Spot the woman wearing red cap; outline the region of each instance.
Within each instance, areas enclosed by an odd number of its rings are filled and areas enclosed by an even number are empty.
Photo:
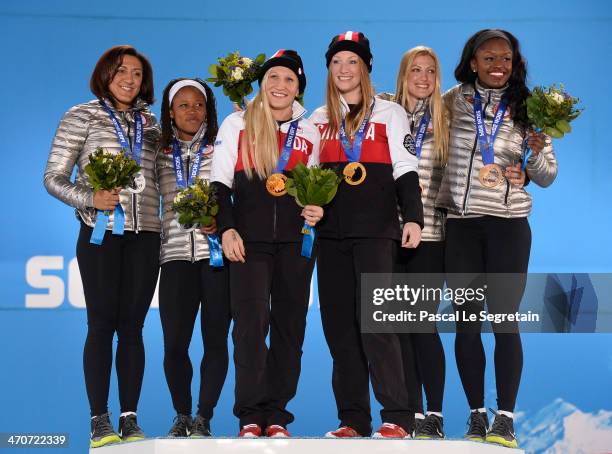
[[[323,211],[321,207],[307,206],[302,210],[285,190],[285,173],[301,162],[310,165],[318,163],[320,134],[314,124],[305,118],[305,109],[294,99],[305,90],[306,80],[301,57],[294,50],[280,50],[263,64],[259,93],[243,112],[236,112],[228,116],[221,125],[215,145],[211,179],[218,192],[220,208],[216,223],[222,238],[223,252],[230,261],[230,287],[236,381],[234,413],[239,419],[241,437],[258,437],[264,434],[271,437],[289,437],[286,426],[295,418],[285,408],[295,394],[300,372],[302,350],[314,258],[301,257],[302,229],[304,221],[313,226],[322,218]],[[265,346],[270,331],[270,347]]]
[[[526,172],[531,181],[544,187],[553,183],[557,173],[557,162],[551,145],[546,143],[543,135],[530,133],[525,101],[529,93],[526,83],[527,72],[517,39],[506,30],[486,29],[476,33],[465,44],[460,62],[455,70],[455,77],[460,83],[444,95],[451,117],[448,162],[435,205],[448,211],[445,259],[449,288],[486,288],[486,305],[490,314],[505,314],[518,312],[525,286],[531,243],[531,230],[527,219],[532,207],[531,197],[520,184],[520,169],[516,164],[522,160],[526,140],[533,152],[526,162]],[[489,429],[484,399],[485,354],[481,338],[481,322],[457,322],[455,350],[458,369],[471,411],[466,439],[487,441],[510,447],[517,447],[513,424],[513,414],[523,366],[523,353],[517,322],[508,322],[494,325],[495,345],[494,359],[498,410],[493,423]],[[481,302],[454,306],[468,315],[477,314],[484,308]],[[477,273],[478,279],[464,280],[460,275],[451,273]],[[499,273],[508,273],[500,283]]]
[[[328,69],[326,105],[316,110],[311,118],[322,132],[321,162],[324,167],[335,169],[345,177],[345,182],[341,183],[335,198],[326,209],[326,216],[319,226],[318,285],[323,328],[333,359],[333,386],[340,422],[340,428],[327,434],[333,437],[369,436],[372,430],[369,400],[369,376],[376,396],[383,407],[381,414],[383,424],[374,436],[398,438],[407,437],[414,417],[408,410],[408,397],[403,377],[400,345],[396,333],[360,333],[360,279],[362,273],[393,273],[397,247],[414,248],[418,246],[423,224],[423,213],[418,183],[417,160],[405,147],[411,134],[405,112],[399,105],[385,100],[375,99],[369,75],[372,68],[372,56],[367,38],[360,32],[347,32],[333,38],[326,55]],[[397,214],[398,204],[405,223],[402,231]]]

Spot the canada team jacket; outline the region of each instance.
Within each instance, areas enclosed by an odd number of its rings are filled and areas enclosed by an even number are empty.
[[[423,228],[423,208],[420,195],[419,182],[417,171],[418,161],[416,157],[410,154],[404,144],[409,142],[410,130],[405,110],[396,103],[376,98],[371,117],[364,136],[360,160],[366,170],[366,178],[361,184],[352,186],[343,181],[340,185],[336,196],[325,209],[325,216],[317,226],[318,236],[325,238],[380,238],[401,239],[401,233],[397,210],[399,205],[404,222],[415,222]],[[320,162],[323,167],[334,169],[340,175],[348,162],[338,135],[332,138],[325,136],[328,125],[327,107],[323,106],[317,109],[309,119],[319,127],[323,140],[320,155]],[[343,116],[350,110],[345,101],[341,97]]]
[[[242,157],[239,152],[244,132],[244,112],[235,112],[226,118],[219,129],[214,148],[211,175],[211,180],[217,191],[220,209],[217,219],[217,225],[220,233],[234,227],[245,241],[256,242],[302,242],[301,229],[305,220],[300,214],[302,209],[298,206],[294,198],[287,194],[280,196],[272,196],[266,189],[265,180],[260,179],[255,172],[249,181],[243,169]],[[318,164],[320,135],[314,124],[304,117],[306,111],[298,102],[293,103],[293,118],[279,126],[278,133],[279,150],[282,149],[289,126],[292,121],[299,119],[298,128],[290,158],[283,173],[287,175],[300,162],[309,166]]]

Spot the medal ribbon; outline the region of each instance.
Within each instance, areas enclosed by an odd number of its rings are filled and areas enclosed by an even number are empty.
[[[295,139],[298,127],[299,120],[295,120],[290,123],[283,147],[281,152],[279,158],[277,166],[276,173],[282,173],[284,170],[289,160]]]
[[[500,102],[496,113],[493,122],[490,135],[487,135],[484,123],[484,115],[480,93],[476,90],[474,97],[474,120],[481,152],[483,164],[488,165],[494,163],[494,149],[493,145],[502,123],[507,106],[505,102]]]
[[[181,148],[178,140],[174,139],[173,144],[173,163],[177,186],[180,189],[185,189],[193,184],[193,182],[200,172],[200,166],[204,151],[208,143],[207,138],[204,138],[200,143],[197,155],[191,164],[187,181],[185,180],[184,173],[184,167],[181,155]]]
[[[121,147],[126,156],[134,160],[140,165],[143,145],[143,127],[142,118],[140,112],[135,112],[134,116],[135,122],[135,136],[134,145],[132,148],[128,141],[121,125],[112,111],[104,101],[100,101],[101,105],[108,115],[113,125]],[[109,221],[109,211],[98,210],[94,230],[90,238],[90,243],[100,245],[103,240],[105,231]],[[123,235],[124,231],[125,217],[124,212],[120,204],[117,204],[114,210],[113,215],[114,224],[112,233],[116,235]]]
[[[521,165],[521,171],[525,171],[527,164],[527,162],[532,153],[531,149],[528,145],[528,135],[524,140],[523,144],[524,152]],[[534,131],[538,134],[542,132],[543,128],[534,128]]]
[[[428,109],[427,109],[420,121],[415,140],[415,146],[416,156],[420,159],[422,147],[427,130],[431,117]]]
[[[311,258],[312,250],[314,242],[315,236],[315,230],[313,226],[309,226],[305,221],[301,232],[303,234],[303,238],[301,252],[301,256],[308,258]]]
[[[356,130],[354,141],[352,146],[346,134],[345,124],[345,120],[343,117],[339,133],[342,146],[346,157],[349,162],[359,162],[364,138],[366,130],[374,108],[374,102],[371,108],[360,125],[357,131]]]

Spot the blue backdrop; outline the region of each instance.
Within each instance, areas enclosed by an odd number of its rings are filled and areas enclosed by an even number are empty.
[[[609,232],[612,226],[610,205],[612,160],[605,135],[610,126],[606,118],[612,68],[612,2],[591,0],[544,2],[524,1],[501,2],[440,0],[436,2],[294,1],[225,2],[195,1],[104,2],[11,0],[0,3],[0,43],[3,63],[0,75],[4,172],[0,260],[0,432],[70,432],[73,452],[83,452],[88,443],[88,409],[81,367],[86,324],[78,272],[73,261],[78,227],[72,209],[47,195],[42,185],[42,175],[53,134],[62,114],[73,105],[93,98],[87,87],[94,64],[103,51],[114,44],[130,43],[146,54],[153,64],[158,99],[167,81],[177,76],[208,76],[206,68],[220,56],[237,49],[245,55],[270,54],[279,48],[296,48],[303,57],[309,84],[304,103],[311,112],[324,101],[324,53],[333,35],[348,30],[362,30],[370,40],[374,57],[373,81],[378,90],[392,90],[402,52],[421,43],[435,48],[442,62],[444,89],[455,84],[452,74],[465,40],[478,29],[495,26],[511,31],[520,39],[532,85],[562,82],[573,95],[580,97],[586,110],[574,124],[574,133],[555,143],[560,175],[550,188],[528,187],[534,196],[531,272],[611,272]],[[612,439],[612,351],[610,335],[533,335],[524,335],[525,367],[517,411],[517,428],[530,452],[544,452],[553,446],[566,452]],[[331,360],[321,330],[316,294],[309,314],[302,375],[297,398],[289,405],[297,418],[290,431],[298,435],[317,435],[336,426],[336,413],[330,383]],[[151,309],[145,327],[147,365],[138,419],[149,436],[166,434],[174,414],[162,371],[162,339],[158,310]],[[449,436],[461,436],[468,410],[453,360],[452,335],[444,338],[448,361],[444,422]],[[232,415],[233,372],[231,368],[213,423],[213,431],[221,435],[235,435],[238,424]],[[493,374],[490,366],[487,375],[487,405],[495,407]],[[229,101],[217,90],[220,120],[231,111]],[[198,362],[203,350],[196,331],[191,357]],[[114,380],[109,403],[116,419],[119,412]],[[487,337],[488,357],[492,359],[492,340]]]

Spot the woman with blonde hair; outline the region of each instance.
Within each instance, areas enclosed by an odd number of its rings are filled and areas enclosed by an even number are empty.
[[[413,286],[442,289],[444,282],[444,214],[433,206],[441,182],[448,151],[448,113],[441,97],[440,64],[435,52],[430,48],[418,45],[404,54],[400,63],[394,100],[404,107],[408,115],[412,139],[409,144],[409,152],[418,158],[418,170],[424,214],[424,226],[419,247],[415,249],[402,249],[398,254],[397,271],[403,273],[418,273],[409,277]],[[403,333],[399,335],[404,366],[404,375],[412,409],[415,413],[415,438],[443,438],[442,404],[445,378],[445,355],[435,322],[422,322],[417,333]],[[427,416],[423,415],[421,382],[424,388],[427,399]],[[423,309],[435,314],[439,305],[439,301],[432,306],[422,301]]]
[[[333,437],[369,436],[372,431],[369,397],[369,377],[377,399],[384,406],[381,412],[382,424],[374,437],[403,438],[409,436],[413,416],[408,410],[408,397],[403,377],[400,343],[396,333],[362,332],[360,324],[360,283],[362,273],[389,273],[393,271],[398,246],[414,249],[419,244],[423,217],[417,171],[417,161],[404,146],[411,137],[405,111],[395,103],[375,98],[369,74],[372,68],[372,56],[368,40],[362,33],[349,31],[333,37],[326,54],[328,70],[326,104],[315,111],[311,118],[322,132],[321,162],[324,167],[338,170],[344,177],[336,196],[326,209],[326,215],[319,228],[318,286],[323,329],[333,360],[332,382],[341,426],[327,435]],[[397,214],[399,204],[405,223],[402,231]]]
[[[223,252],[230,262],[230,304],[234,325],[232,333],[236,374],[234,413],[239,419],[241,437],[283,437],[289,436],[286,426],[295,418],[285,408],[296,392],[299,375],[314,258],[302,257],[301,252],[303,218],[313,227],[323,216],[322,208],[308,205],[301,210],[293,198],[286,194],[285,173],[300,163],[311,165],[318,164],[320,135],[314,124],[305,118],[305,109],[294,99],[305,90],[306,80],[301,57],[294,50],[280,50],[263,64],[259,93],[243,112],[234,112],[225,119],[218,132],[213,158],[211,179],[218,194],[220,208],[217,218],[218,231],[222,236]],[[270,331],[270,348],[265,344]]]

